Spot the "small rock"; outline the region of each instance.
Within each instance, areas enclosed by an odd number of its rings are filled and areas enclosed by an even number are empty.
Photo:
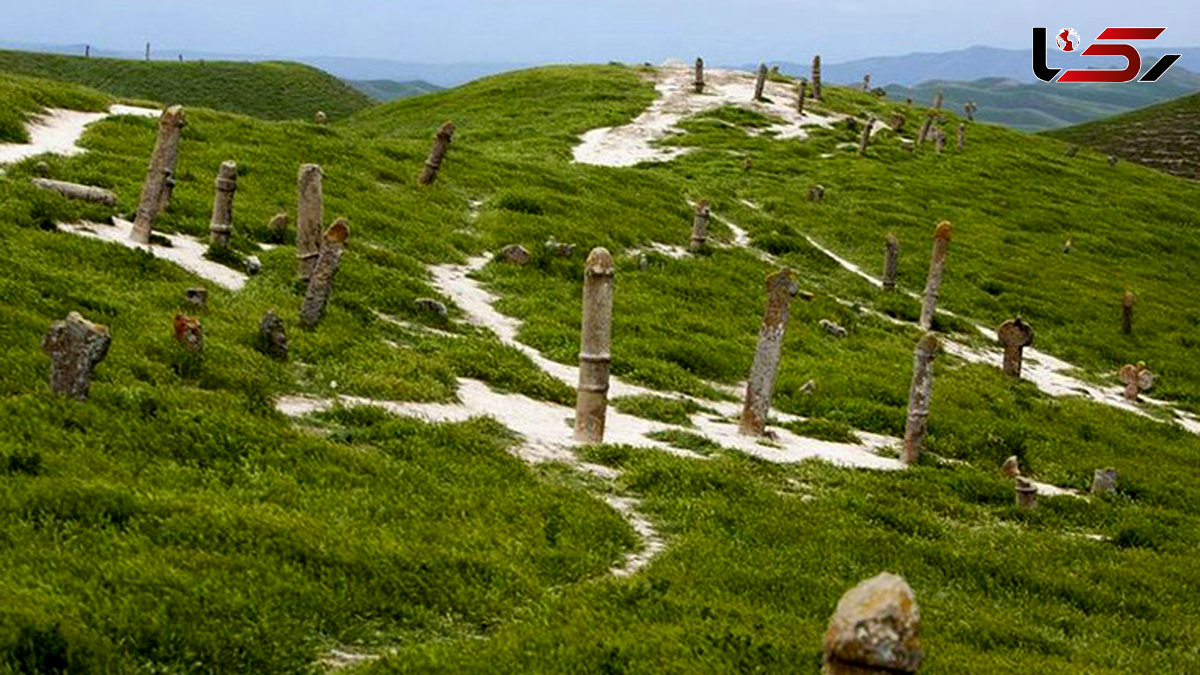
[[[1020,476],[1019,460],[1017,456],[1014,455],[1007,458],[1004,462],[1001,468],[1001,471],[1004,476],[1008,478],[1016,478]]]
[[[515,244],[506,247],[500,251],[500,256],[503,261],[523,266],[531,262],[532,257],[528,250],[519,244]]]
[[[422,297],[414,300],[414,304],[416,308],[422,311],[431,313],[443,318],[448,317],[448,310],[445,304],[437,300],[430,298]]]
[[[639,254],[638,263],[640,271],[647,271],[649,263],[648,255],[647,257],[644,253]]]
[[[328,120],[326,113],[322,111],[317,111],[314,115],[314,123],[318,125],[325,125]]]
[[[1095,469],[1091,492],[1093,494],[1115,493],[1117,484],[1117,471],[1113,468]]]
[[[819,321],[819,326],[831,335],[840,338],[845,338],[848,333],[845,328],[827,319],[823,319]]]
[[[202,352],[204,347],[204,341],[203,330],[199,320],[183,315],[176,314],[174,318],[174,337],[184,348],[190,352],[198,354]]]
[[[260,349],[269,356],[277,360],[284,361],[288,359],[289,348],[284,323],[271,309],[264,316],[260,322],[259,331]]]
[[[550,251],[557,257],[564,258],[568,258],[572,256],[576,249],[576,245],[558,242],[553,239],[549,239],[545,244],[546,248]]]
[[[815,380],[810,379],[803,384],[800,389],[800,393],[804,395],[808,395],[812,393],[816,389],[816,385]]]
[[[1063,254],[1069,254],[1073,247],[1073,241],[1068,238],[1063,244],[1061,249]]]
[[[41,161],[36,164],[35,169],[35,173],[40,176],[45,177],[50,176],[50,168],[47,162]]]
[[[246,260],[246,269],[248,274],[255,275],[262,271],[262,264],[260,260],[257,256],[249,256]]]
[[[1016,503],[1018,507],[1029,510],[1035,510],[1037,506],[1037,491],[1035,486],[1027,480],[1023,478],[1017,478],[1015,487],[1016,495]]]
[[[1118,163],[1119,159],[1116,155],[1110,155],[1107,160],[1108,166],[1112,167]]]
[[[825,191],[824,187],[820,185],[810,187],[809,196],[810,201],[818,202],[823,200]]]
[[[198,307],[202,307],[206,305],[207,296],[207,292],[206,288],[200,287],[186,289],[185,294],[187,302]]]
[[[861,583],[842,596],[830,621],[824,640],[825,673],[832,675],[847,675],[872,672],[917,673],[923,656],[919,641],[919,610],[912,588],[900,577],[886,572]]]

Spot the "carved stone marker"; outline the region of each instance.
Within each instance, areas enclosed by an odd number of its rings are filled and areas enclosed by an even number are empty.
[[[919,145],[924,143],[928,138],[932,125],[932,117],[928,115],[920,128],[916,142]]]
[[[202,326],[199,320],[185,315],[176,314],[174,318],[174,336],[177,342],[188,351],[194,354],[202,353],[204,346],[204,339]]]
[[[1123,295],[1122,306],[1122,332],[1126,334],[1132,334],[1133,330],[1133,311],[1136,301],[1136,297],[1131,291],[1127,290]]]
[[[935,96],[933,104],[933,108],[939,110],[942,108],[943,98],[943,92],[939,90],[935,94]]]
[[[190,304],[199,307],[203,307],[206,305],[207,297],[207,289],[203,287],[194,287],[185,290],[185,299]]]
[[[284,322],[270,309],[263,317],[259,326],[259,345],[262,352],[279,361],[286,361],[288,357],[288,344]]]
[[[943,152],[946,138],[945,130],[939,128],[934,131],[935,148],[937,153],[940,154]]]
[[[690,250],[694,252],[701,250],[706,242],[708,221],[710,216],[709,203],[705,200],[701,200],[696,206],[691,234],[690,245]]]
[[[1020,476],[1019,460],[1017,456],[1013,455],[1008,457],[1004,462],[1001,468],[1002,475],[1008,478],[1016,478]]]
[[[93,370],[105,357],[111,344],[111,336],[106,326],[93,323],[85,319],[78,312],[71,312],[64,321],[54,322],[42,339],[42,349],[50,358],[52,363],[50,382],[51,391],[58,395],[84,400],[88,397]]]
[[[812,62],[811,82],[813,91],[812,95],[815,100],[821,100],[821,59],[820,55],[814,55]]]
[[[940,345],[936,334],[931,332],[925,334],[917,344],[914,356],[913,376],[910,391],[907,413],[902,462],[907,465],[915,464],[918,460],[927,430],[927,419],[930,407],[933,382],[933,372],[932,365]]]
[[[1156,378],[1154,374],[1147,369],[1144,362],[1140,362],[1136,365],[1127,364],[1120,369],[1118,374],[1121,381],[1125,385],[1124,398],[1131,403],[1137,403],[1140,392],[1152,388]]]
[[[801,80],[798,86],[799,88],[797,100],[797,110],[798,114],[803,115],[804,111],[804,102],[807,95],[807,81]]]
[[[868,73],[864,75],[862,86],[862,90],[865,92],[870,92],[870,74]]]
[[[952,236],[952,225],[948,222],[944,221],[935,228],[933,246],[930,266],[924,293],[919,325],[924,330],[931,330],[943,274],[943,270],[947,248]]]
[[[760,63],[757,72],[755,84],[753,100],[756,101],[763,101],[763,92],[768,73],[768,69],[765,63]]]
[[[752,368],[748,382],[740,425],[740,434],[754,436],[764,435],[779,363],[792,300],[799,293],[799,286],[790,269],[784,269],[767,276],[765,283],[767,301]]]
[[[973,116],[977,108],[973,101],[969,101],[964,104],[964,110],[966,114],[968,121],[973,121],[974,117]]]
[[[704,62],[702,58],[696,57],[694,69],[694,91],[698,94],[703,92],[705,86],[704,73]]]
[[[222,163],[215,181],[215,194],[212,217],[210,227],[210,244],[215,247],[228,247],[232,232],[233,203],[237,185],[237,166],[235,162],[230,160]]]
[[[815,202],[819,202],[823,200],[825,189],[820,185],[816,185],[809,188],[809,200]]]
[[[871,135],[875,121],[874,119],[870,119],[864,126],[860,138],[858,149],[858,154],[861,156],[865,154],[870,141]]]
[[[903,578],[886,572],[862,582],[842,596],[831,619],[824,640],[824,675],[846,675],[901,674],[916,673],[924,656],[920,646],[920,613],[913,591]]]
[[[323,199],[322,170],[317,164],[305,164],[300,167],[298,179],[297,226],[297,242],[298,278],[306,282],[310,278],[320,253],[321,243],[321,230],[323,222]]]
[[[419,179],[419,184],[427,186],[433,184],[437,177],[442,162],[450,144],[456,127],[452,122],[446,121],[437,131],[432,149],[426,161]]]
[[[960,123],[957,128],[957,149],[961,151],[965,146],[965,142],[966,126],[964,123]]]
[[[1032,345],[1034,338],[1034,328],[1018,316],[1005,322],[997,330],[998,340],[1004,350],[1002,369],[1004,373],[1016,377],[1020,377],[1023,357],[1023,348]]]
[[[174,174],[182,128],[185,123],[184,109],[177,105],[165,110],[160,119],[156,144],[149,163],[146,180],[143,187],[131,235],[132,240],[141,244],[149,244],[150,235],[154,218],[169,205],[174,184]]]
[[[280,212],[271,218],[267,225],[267,241],[278,244],[283,243],[286,239],[287,230],[290,223],[290,218],[287,212]]]
[[[1095,470],[1090,492],[1093,494],[1098,494],[1115,493],[1117,485],[1117,471],[1113,468],[1100,468]]]
[[[887,291],[891,291],[895,289],[898,264],[899,243],[893,232],[889,232],[885,241],[885,254],[883,274],[881,281],[883,290]]]
[[[601,443],[604,437],[611,362],[611,343],[614,260],[605,248],[594,248],[586,260],[583,288],[580,363],[574,436],[576,440],[589,443]]]
[[[889,125],[894,131],[898,132],[902,129],[906,119],[902,113],[898,112],[893,112]]]
[[[34,186],[40,189],[56,192],[68,198],[104,204],[108,206],[115,206],[117,198],[114,192],[98,187],[48,179],[42,178],[36,178],[32,180]]]
[[[323,126],[327,124],[328,118],[325,112],[321,111],[317,111],[314,115],[314,123],[319,126]]]
[[[321,250],[308,285],[306,293],[301,307],[300,324],[306,328],[312,328],[318,323],[324,312],[332,289],[332,283],[342,256],[349,232],[346,220],[339,218],[324,234]]]
[[[1015,491],[1016,503],[1019,508],[1030,510],[1035,510],[1037,506],[1037,488],[1025,478],[1016,478]]]

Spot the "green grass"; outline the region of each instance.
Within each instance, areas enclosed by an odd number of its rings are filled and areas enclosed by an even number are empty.
[[[852,429],[901,434],[916,332],[838,302],[912,319],[916,301],[882,293],[839,267],[804,240],[807,234],[870,271],[880,268],[885,233],[901,238],[900,287],[921,290],[935,222],[954,222],[942,306],[992,326],[1019,312],[1037,328],[1037,346],[1112,384],[1119,364],[1144,360],[1161,377],[1154,394],[1200,410],[1200,365],[1193,360],[1200,186],[1084,150],[1067,160],[1063,142],[972,123],[965,152],[902,151],[894,134],[882,132],[862,159],[837,147],[858,137],[843,125],[788,142],[746,135],[747,116],[729,110],[734,126],[693,119],[677,143],[697,150],[669,164],[616,169],[570,164],[570,149],[582,131],[633,119],[655,95],[636,69],[610,66],[538,68],[371,108],[327,128],[194,108],[184,131],[174,202],[156,226],[201,237],[207,232],[215,170],[227,158],[239,163],[232,250],[261,256],[265,270],[237,294],[210,287],[204,357],[186,357],[169,332],[192,276],[146,254],[48,231],[46,225],[134,211],[156,122],[127,116],[94,124],[83,138],[87,155],[46,159],[53,177],[101,185],[118,193],[116,209],[72,203],[28,186],[34,159],[0,176],[0,385],[0,673],[64,663],[78,671],[298,671],[337,646],[396,654],[368,672],[814,672],[825,622],[842,591],[885,568],[904,575],[917,591],[929,672],[1186,672],[1198,668],[1195,546],[1200,516],[1200,439],[1179,429],[1077,399],[1053,399],[990,368],[939,358],[927,448],[964,464],[927,463],[908,473],[866,473],[814,463],[780,467],[723,450],[683,431],[659,439],[710,456],[702,461],[604,445],[583,454],[625,472],[609,490],[635,495],[670,547],[631,579],[604,574],[637,540],[622,518],[590,493],[597,487],[561,467],[528,468],[506,452],[512,436],[489,420],[437,426],[392,418],[375,409],[337,410],[292,423],[271,410],[277,395],[342,393],[397,400],[452,401],[457,377],[568,405],[573,391],[482,330],[421,312],[412,301],[434,296],[425,267],[519,242],[535,254],[530,266],[490,265],[478,275],[523,324],[519,338],[561,363],[576,363],[583,259],[594,245],[616,254],[613,371],[649,387],[710,397],[746,378],[759,326],[767,266],[751,252],[721,248],[680,260],[651,254],[643,271],[634,253],[651,242],[686,245],[693,200],[704,198],[797,272],[813,300],[794,302],[774,405],[812,419],[796,432],[844,440]],[[323,165],[327,220],[347,216],[352,233],[326,316],[316,331],[299,330],[292,246],[257,252],[273,213],[294,210],[296,169],[304,161]],[[85,404],[53,399],[39,342],[49,323],[74,310],[111,327],[115,341]],[[1100,500],[1044,499],[1037,513],[1019,513],[997,467],[1013,453],[1037,479],[1084,489],[1096,467],[1118,467],[1120,494]],[[272,307],[288,322],[292,361],[278,364],[255,350],[258,319]],[[459,127],[436,185],[415,185],[435,128],[449,118]],[[886,117],[903,105],[831,86],[822,109]],[[676,422],[693,409],[655,397],[613,402],[636,414]],[[1119,334],[1120,296],[1127,285],[1140,294],[1134,336]],[[409,330],[376,319],[375,310],[459,336]],[[579,246],[569,259],[542,250],[548,238]],[[19,80],[19,85],[49,97],[60,85]],[[39,104],[25,95],[8,108],[24,117]],[[845,340],[825,334],[821,318],[848,328]],[[967,331],[968,321],[938,318],[941,329]],[[825,185],[824,202],[807,201],[809,186]]]
[[[59,84],[22,76],[0,73],[0,143],[28,143],[30,139],[26,127],[33,115],[45,108],[58,108],[94,112],[107,109],[107,97],[83,87],[67,84]]]
[[[1200,179],[1200,162],[1195,158],[1198,148],[1196,136],[1193,132],[1200,117],[1200,94],[1193,94],[1124,114],[1052,131],[1046,134],[1052,137],[1085,146],[1192,180]]]
[[[155,101],[164,104],[182,104],[240,113],[270,120],[298,119],[310,121],[317,110],[324,111],[331,120],[342,119],[371,104],[367,96],[329,74],[312,67],[296,63],[271,62],[253,63],[210,61],[140,61],[104,58],[88,58],[17,51],[0,50],[0,71],[75,83],[100,90],[119,98]]]

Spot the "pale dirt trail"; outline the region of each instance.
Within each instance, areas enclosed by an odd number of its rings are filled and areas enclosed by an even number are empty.
[[[114,105],[106,112],[81,112],[62,109],[50,109],[32,119],[26,127],[30,137],[30,144],[0,144],[0,164],[13,163],[42,154],[54,154],[64,156],[79,155],[87,150],[76,145],[88,125],[111,116],[128,115],[143,117],[159,117],[161,110],[120,105]]]

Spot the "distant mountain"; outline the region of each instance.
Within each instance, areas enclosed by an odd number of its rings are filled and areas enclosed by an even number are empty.
[[[1039,82],[1032,74],[1030,49],[1006,49],[982,46],[973,46],[964,49],[937,53],[913,53],[905,55],[868,58],[839,63],[822,63],[822,76],[825,81],[842,84],[856,84],[862,81],[864,74],[870,73],[873,86],[886,86],[896,84],[911,86],[930,80],[971,81],[987,77],[998,77],[1029,83]],[[1048,52],[1048,62],[1051,67],[1103,67],[1111,65],[1123,65],[1123,60],[1100,57],[1088,57],[1082,60],[1076,55],[1068,55],[1051,48]],[[1139,47],[1144,58],[1156,58],[1166,53],[1183,55],[1175,67],[1182,66],[1200,70],[1200,48],[1153,48]],[[785,74],[807,77],[811,70],[811,62],[771,61],[768,65],[778,65]],[[740,64],[738,68],[753,69],[758,64]]]
[[[1037,81],[1029,83],[1001,77],[982,78],[967,82],[929,81],[913,87],[890,85],[885,88],[888,98],[901,101],[907,98],[928,106],[938,90],[944,93],[944,107],[961,113],[966,101],[974,101],[978,107],[977,119],[1029,131],[1053,129],[1126,112],[1149,105],[1200,91],[1200,75],[1175,65],[1157,83],[1120,85],[1104,84],[1055,85]]]
[[[1092,147],[1104,153],[1114,155],[1174,174],[1195,180],[1200,180],[1200,114],[1200,94],[1194,94],[1114,117],[1048,132],[1052,137]]]
[[[385,59],[323,56],[310,56],[254,55],[197,51],[152,46],[151,60],[178,60],[269,61],[292,61],[316,67],[345,80],[391,80],[402,82],[421,80],[442,87],[452,87],[486,76],[527,67],[533,64],[480,62],[474,63],[417,63]],[[33,44],[0,40],[0,48],[80,56],[84,55],[86,46],[82,44]],[[144,60],[144,50],[119,50],[91,45],[91,56]]]
[[[348,84],[374,100],[385,102],[444,90],[443,88],[422,80],[417,80],[402,82],[383,79],[385,80],[347,80]]]

